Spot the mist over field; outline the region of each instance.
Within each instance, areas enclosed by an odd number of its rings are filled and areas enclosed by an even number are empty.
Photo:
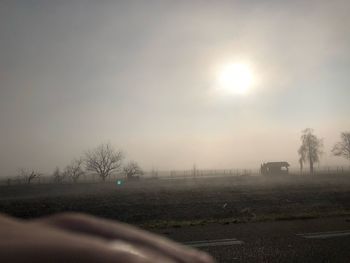
[[[0,0],[0,262],[195,262],[199,263],[266,262],[350,262],[350,85],[350,0],[344,0],[146,0]]]
[[[306,128],[313,128],[317,136],[324,139],[324,153],[319,161],[321,166],[349,165],[348,160],[332,156],[331,149],[340,138],[340,133],[350,129],[349,111],[350,22],[348,1],[271,1],[59,1],[0,1],[0,176],[16,175],[19,167],[36,169],[44,173],[52,173],[56,166],[63,167],[97,145],[108,142],[125,152],[126,157],[137,161],[143,169],[191,169],[194,164],[201,169],[246,168],[259,169],[261,163],[269,161],[287,161],[297,170],[301,131]],[[226,64],[247,65],[253,81],[244,94],[230,87],[218,87]]]

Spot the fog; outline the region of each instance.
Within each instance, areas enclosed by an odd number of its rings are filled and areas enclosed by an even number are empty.
[[[316,135],[324,139],[324,151],[320,165],[348,165],[347,161],[333,156],[330,151],[342,131],[349,131],[350,28],[349,1],[200,1],[80,1],[0,1],[0,176],[15,174],[19,166],[51,173],[56,166],[62,167],[98,144],[108,142],[125,152],[127,159],[134,159],[145,169],[189,169],[195,164],[199,168],[259,168],[262,161],[288,161],[294,168],[298,166],[298,153],[301,131],[309,127],[314,129]],[[216,71],[224,64],[243,60],[251,65],[255,82],[247,94],[232,94],[216,88]]]

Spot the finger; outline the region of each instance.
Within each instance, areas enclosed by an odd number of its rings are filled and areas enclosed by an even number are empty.
[[[24,220],[17,218],[9,217],[11,216],[1,213],[0,214],[0,225],[5,224],[14,224],[24,222]]]
[[[116,263],[150,263],[154,262],[161,263],[174,263],[174,262],[152,252],[124,243],[114,244],[96,236],[86,235],[87,234],[69,232],[43,224],[35,223],[27,223],[0,217],[1,224],[0,229],[0,254],[1,262],[62,262],[107,263],[111,262]]]
[[[168,258],[166,258],[162,255],[152,250],[144,248],[145,247],[139,247],[123,241],[119,240],[116,241],[108,242],[108,246],[112,249],[118,250],[118,251],[132,254],[141,258],[144,258],[153,262],[168,263],[176,263],[176,262]]]
[[[110,247],[107,245],[97,244],[88,240],[65,240],[65,243],[57,242],[51,242],[47,240],[35,241],[31,243],[25,242],[20,243],[16,242],[9,242],[6,244],[0,243],[0,254],[1,262],[48,262],[55,263],[68,262],[101,263],[164,263],[162,262],[173,263],[153,256],[152,254],[148,254],[140,251],[136,253],[124,250],[117,247]],[[74,243],[71,241],[78,242],[80,243]]]
[[[71,231],[83,233],[101,237],[110,240],[120,239],[136,245],[145,247],[159,252],[177,262],[190,263],[211,263],[215,262],[213,258],[207,254],[181,245],[167,239],[130,226],[129,225],[112,221],[89,216],[81,214],[59,214],[61,215],[56,215],[45,218],[39,219],[40,222],[64,229]]]

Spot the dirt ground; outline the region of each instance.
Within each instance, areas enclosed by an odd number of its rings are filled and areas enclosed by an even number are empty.
[[[9,214],[23,218],[31,218],[58,212],[69,211],[82,212],[131,223],[144,225],[150,227],[163,226],[181,226],[181,224],[200,224],[208,222],[234,223],[239,222],[299,218],[311,218],[323,216],[350,215],[350,175],[297,176],[290,175],[281,177],[248,176],[167,180],[142,180],[134,182],[127,182],[121,185],[111,183],[101,184],[24,185],[0,187],[0,211]]]

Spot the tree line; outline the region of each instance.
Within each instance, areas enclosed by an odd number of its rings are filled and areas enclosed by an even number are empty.
[[[111,144],[108,143],[102,144],[93,149],[88,151],[80,158],[74,159],[62,171],[57,166],[52,174],[54,182],[59,183],[63,182],[65,180],[70,180],[76,183],[82,176],[88,172],[92,172],[100,177],[101,181],[105,181],[111,174],[118,172],[122,172],[128,180],[138,179],[143,172],[137,162],[133,161],[123,164],[125,157],[121,150],[116,150]],[[41,174],[33,170],[19,169],[19,176],[24,179],[26,183],[30,184],[33,179],[39,178]]]
[[[309,163],[310,174],[314,174],[314,164],[320,162],[320,157],[323,153],[323,139],[317,137],[314,133],[313,129],[308,128],[302,131],[301,140],[301,145],[299,149],[298,149],[300,169],[302,173],[303,167],[305,163]],[[334,156],[342,157],[350,161],[350,132],[341,132],[341,140],[334,145],[331,151]]]
[[[114,149],[109,142],[105,144],[102,144],[93,149],[86,152],[81,158],[73,160],[61,171],[57,166],[52,175],[53,179],[56,183],[60,183],[67,179],[72,180],[75,184],[86,172],[91,172],[96,174],[100,177],[101,181],[105,181],[112,173],[121,172],[125,175],[128,180],[136,179],[144,173],[136,161],[130,161],[123,165],[123,161],[125,157],[122,151]],[[302,131],[301,140],[301,145],[298,150],[300,170],[303,171],[305,163],[309,163],[310,173],[314,175],[314,164],[319,162],[320,158],[323,153],[323,140],[315,135],[313,129],[308,128]],[[340,141],[335,144],[331,151],[333,155],[345,158],[350,161],[350,132],[341,132]],[[30,184],[35,179],[39,178],[42,175],[34,170],[19,169],[19,176],[24,179],[26,183]]]

